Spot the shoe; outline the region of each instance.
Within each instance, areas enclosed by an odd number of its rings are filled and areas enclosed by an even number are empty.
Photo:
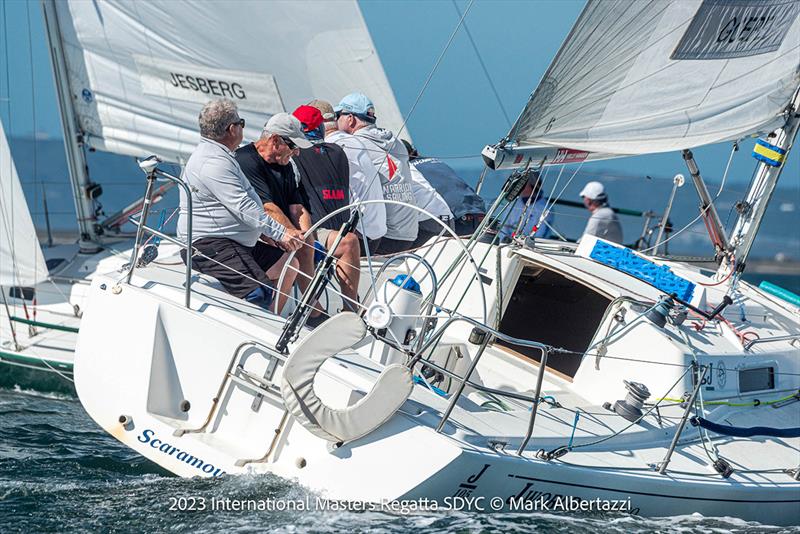
[[[309,316],[306,321],[305,326],[309,327],[309,328],[313,329],[317,327],[327,320],[330,317],[326,314],[322,313],[317,316]]]

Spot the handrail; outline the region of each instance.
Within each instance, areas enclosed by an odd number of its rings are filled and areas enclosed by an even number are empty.
[[[565,350],[533,341],[516,338],[509,336],[471,318],[463,316],[451,316],[422,346],[409,363],[409,368],[413,370],[414,365],[421,362],[445,373],[450,376],[459,380],[458,386],[451,398],[436,428],[436,432],[441,432],[461,396],[466,385],[476,386],[470,379],[489,343],[495,339],[499,339],[509,344],[538,349],[542,352],[534,395],[532,399],[515,393],[481,387],[475,387],[479,390],[490,391],[498,395],[521,400],[528,400],[532,401],[531,414],[527,429],[517,453],[521,455],[528,444],[533,434],[538,407],[541,400],[541,392],[544,374],[549,354],[561,352]],[[478,351],[473,358],[469,368],[463,377],[447,371],[421,356],[441,338],[445,330],[452,324],[459,321],[467,322],[480,331],[484,332],[485,336]]]
[[[186,268],[185,299],[185,307],[190,308],[191,299],[192,267],[192,222],[193,206],[191,190],[188,184],[179,178],[171,175],[157,168],[159,161],[155,155],[138,162],[141,168],[147,175],[147,185],[143,201],[142,214],[140,218],[131,257],[130,268],[125,281],[130,284],[138,259],[139,246],[145,230],[152,234],[159,234],[162,239],[167,236],[146,226],[152,202],[153,185],[158,177],[174,183],[183,188],[186,195],[189,217],[187,217],[187,240],[185,244],[170,238],[166,238],[171,242],[179,245],[187,251],[185,260]]]
[[[235,350],[215,396],[213,397],[211,406],[206,418],[202,426],[195,428],[179,428],[174,431],[173,436],[180,437],[187,433],[197,433],[204,432],[211,421],[221,398],[224,389],[231,376],[235,361],[245,347],[257,347],[265,349],[271,358],[274,357],[281,361],[286,362],[286,357],[276,351],[271,347],[259,341],[251,340],[240,343]]]
[[[800,334],[793,334],[789,335],[776,336],[763,338],[758,338],[746,341],[743,346],[744,349],[749,351],[752,346],[756,344],[779,341],[786,341],[791,340],[800,339]]]

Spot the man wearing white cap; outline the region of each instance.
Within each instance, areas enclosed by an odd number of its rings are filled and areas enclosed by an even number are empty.
[[[618,218],[615,212],[608,204],[608,198],[605,192],[603,184],[597,181],[591,181],[586,184],[580,193],[585,207],[592,213],[583,234],[593,235],[615,243],[622,243],[623,238],[622,229]]]
[[[370,158],[379,173],[379,177],[367,177],[370,181],[379,179],[382,185],[384,199],[401,202],[386,204],[387,229],[377,251],[378,254],[391,254],[411,249],[418,235],[418,213],[414,208],[416,202],[413,191],[408,151],[399,139],[390,131],[377,127],[374,105],[368,97],[360,93],[351,93],[343,98],[334,109],[337,115],[338,129],[355,136],[363,142]]]
[[[299,235],[307,231],[311,225],[311,219],[303,204],[299,189],[290,161],[293,155],[298,153],[300,148],[307,148],[312,145],[305,137],[299,120],[286,113],[278,113],[270,118],[263,128],[260,138],[254,142],[238,148],[235,153],[236,160],[261,202],[265,213],[289,230]],[[268,267],[266,273],[273,286],[277,281],[288,258],[288,250],[282,250],[269,243],[260,242],[256,245],[256,256],[261,265]],[[275,303],[275,312],[279,314],[287,300],[297,272],[297,259],[314,252],[311,244],[296,251],[298,256],[287,271]]]

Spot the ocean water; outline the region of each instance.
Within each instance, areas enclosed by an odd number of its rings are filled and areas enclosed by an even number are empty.
[[[180,511],[175,504],[177,498],[255,500],[288,501],[307,500],[314,503],[314,496],[298,485],[272,475],[223,477],[216,479],[186,479],[175,477],[123,446],[99,428],[83,410],[78,400],[69,396],[45,394],[15,388],[0,390],[0,533],[59,532],[262,532],[368,532],[406,533],[411,531],[436,532],[482,532],[647,533],[667,531],[686,533],[728,532],[769,533],[796,532],[800,530],[763,525],[732,518],[706,518],[694,515],[665,518],[644,518],[618,514],[580,515],[553,513],[414,512],[406,513],[327,511]]]

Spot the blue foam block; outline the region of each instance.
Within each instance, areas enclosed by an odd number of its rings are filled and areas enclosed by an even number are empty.
[[[658,265],[635,254],[627,248],[614,246],[598,240],[595,244],[589,257],[595,260],[648,283],[668,294],[675,294],[681,299],[688,302],[692,297],[696,285],[674,274],[668,266]]]

